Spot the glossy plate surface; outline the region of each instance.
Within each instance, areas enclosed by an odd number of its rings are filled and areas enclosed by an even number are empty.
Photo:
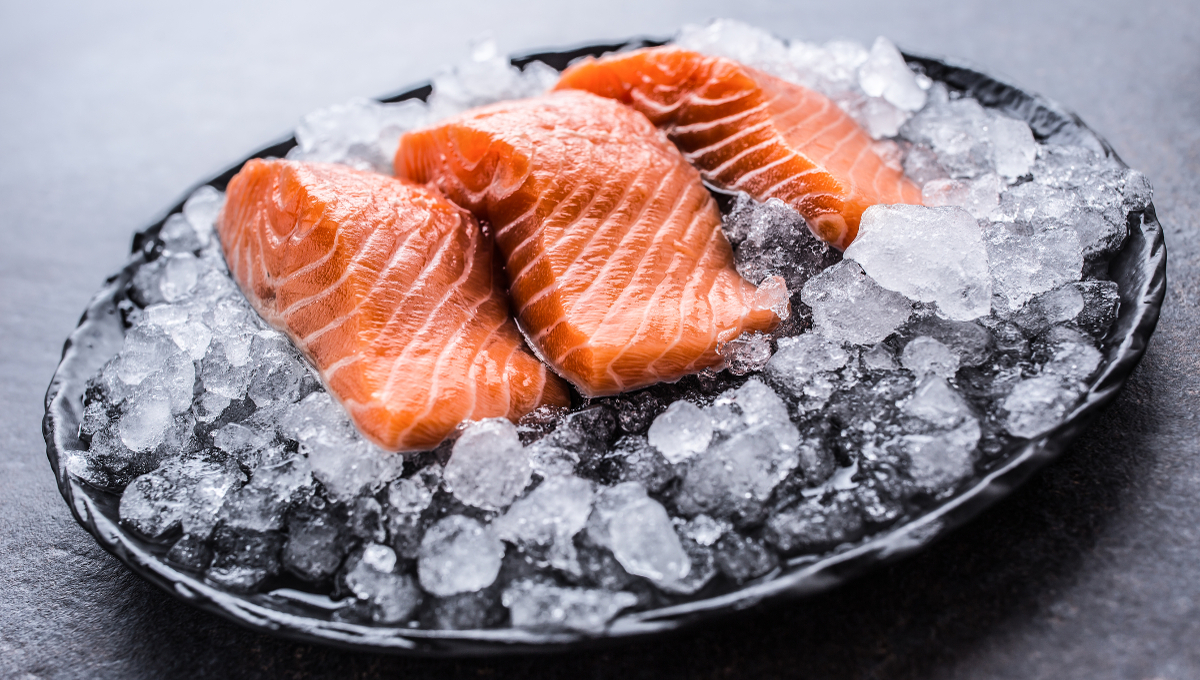
[[[1162,230],[1152,207],[1130,216],[1130,236],[1123,250],[1110,264],[1110,276],[1119,285],[1121,303],[1118,318],[1101,348],[1105,360],[1081,402],[1056,429],[1009,452],[967,488],[914,519],[824,556],[793,558],[778,571],[728,594],[678,605],[619,616],[601,636],[502,629],[467,631],[426,630],[397,626],[369,626],[333,621],[329,600],[292,591],[240,595],[222,591],[188,573],[174,569],[162,560],[166,547],[145,541],[120,527],[117,512],[119,496],[90,486],[68,473],[65,463],[72,452],[85,448],[78,435],[85,383],[123,344],[123,332],[114,299],[143,259],[141,254],[168,216],[182,209],[182,201],[133,239],[134,258],[97,293],[64,347],[63,358],[48,389],[43,427],[48,456],[61,492],[77,520],[106,549],[134,571],[181,600],[254,629],[299,640],[354,649],[437,656],[451,656],[548,651],[601,644],[674,630],[765,602],[814,594],[831,588],[883,564],[915,552],[973,518],[1026,481],[1035,471],[1061,454],[1115,396],[1141,358],[1157,322],[1165,291],[1166,256]],[[968,68],[932,58],[906,55],[907,60],[935,79],[1029,123],[1038,141],[1083,144],[1098,149],[1120,162],[1110,146],[1072,114],[1053,103]],[[532,54],[512,60],[519,66],[538,59],[560,70],[576,58],[659,41],[639,40],[624,44],[594,45],[573,50]],[[284,155],[297,142],[292,137],[269,146],[245,159]],[[382,100],[391,102],[428,96],[432,89],[427,84]],[[203,184],[223,189],[245,160]]]

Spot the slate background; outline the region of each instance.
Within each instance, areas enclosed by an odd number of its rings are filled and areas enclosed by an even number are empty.
[[[0,457],[0,676],[7,678],[713,678],[1116,678],[1174,680],[1200,679],[1200,354],[1197,350],[1200,211],[1200,3],[1193,0],[1085,1],[800,2],[611,0],[604,3],[442,3],[191,2],[19,3],[0,1]],[[67,335],[100,282],[124,262],[132,232],[148,223],[191,185],[290,129],[302,113],[358,95],[384,95],[432,75],[438,66],[464,57],[471,39],[490,30],[506,53],[671,32],[683,22],[734,16],[785,36],[813,40],[847,37],[867,42],[884,33],[907,50],[962,59],[1066,105],[1107,138],[1127,162],[1150,176],[1169,251],[1167,303],[1145,359],[1117,401],[1068,454],[977,521],[913,558],[817,598],[782,605],[653,642],[572,655],[433,662],[347,653],[264,637],[178,603],[128,572],[75,524],[54,485],[40,433],[42,397]]]

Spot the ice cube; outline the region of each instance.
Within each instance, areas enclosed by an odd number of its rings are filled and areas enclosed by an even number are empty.
[[[594,633],[601,632],[619,612],[638,603],[638,597],[632,593],[593,589],[565,588],[530,580],[521,580],[511,585],[503,593],[502,602],[509,610],[512,627],[519,628],[548,630],[565,629]]]
[[[989,134],[996,172],[1011,182],[1029,173],[1037,155],[1039,146],[1035,141],[1029,125],[1024,121],[1013,118],[994,110],[989,110]]]
[[[890,335],[909,318],[912,312],[912,303],[903,295],[883,288],[865,273],[861,265],[851,260],[844,260],[809,280],[803,289],[802,300],[812,308],[814,329],[834,342],[860,345],[873,344],[881,341]]]
[[[698,407],[688,401],[676,401],[654,420],[648,431],[649,443],[657,449],[672,464],[680,463],[706,449],[713,435],[711,419]]]
[[[925,182],[922,187],[923,204],[930,207],[961,207],[973,217],[980,219],[986,218],[998,207],[1003,186],[1003,180],[996,174],[988,173],[971,180],[935,179]]]
[[[473,519],[460,515],[450,515],[440,520],[427,531],[421,543],[418,559],[418,574],[421,587],[431,594],[444,597],[460,593],[477,591],[490,585],[496,580],[505,551],[503,544],[490,529]]]
[[[620,439],[615,443],[608,457],[617,467],[616,482],[637,482],[651,492],[660,492],[676,475],[676,470],[662,455],[657,449],[651,446],[645,436],[627,436]]]
[[[908,178],[922,186],[932,181],[948,179],[948,174],[938,161],[936,153],[926,145],[916,144],[911,146],[903,161],[903,169]]]
[[[736,532],[731,532],[724,535],[716,545],[715,562],[719,571],[736,583],[741,583],[764,575],[776,568],[779,561],[773,552],[757,540],[747,538]]]
[[[171,412],[171,404],[169,394],[163,389],[151,389],[142,392],[121,417],[118,427],[122,443],[131,450],[142,452],[152,451],[164,442],[176,422]]]
[[[159,281],[159,286],[163,300],[167,302],[176,302],[188,296],[196,286],[198,278],[198,267],[196,258],[191,253],[175,253],[162,258],[164,262]]]
[[[200,249],[204,244],[191,224],[182,213],[175,213],[167,218],[160,230],[159,237],[163,242],[165,249],[174,253],[181,253],[190,252]]]
[[[860,360],[864,369],[871,371],[890,371],[895,370],[899,367],[890,349],[885,344],[878,344],[863,353]]]
[[[948,432],[920,435],[907,435],[903,437],[903,447],[910,460],[909,472],[916,487],[931,493],[947,490],[974,473],[974,452],[982,433],[977,420],[969,417],[963,424]]]
[[[1138,211],[1145,210],[1151,203],[1153,196],[1153,189],[1149,181],[1142,172],[1135,170],[1128,170],[1125,175],[1122,196],[1122,205],[1125,211]]]
[[[575,477],[558,476],[550,477],[527,496],[513,504],[505,514],[492,522],[492,529],[500,539],[544,555],[552,567],[568,572],[578,572],[578,567],[573,537],[585,527],[592,508],[593,495],[592,482]]]
[[[1056,427],[1078,399],[1078,392],[1063,386],[1057,378],[1050,376],[1040,376],[1024,380],[1016,384],[1009,395],[1003,402],[1001,407],[1007,414],[1004,421],[1005,428],[1012,435],[1025,438],[1035,438]]]
[[[1064,326],[1051,329],[1035,341],[1035,359],[1043,362],[1042,374],[1058,376],[1066,384],[1077,383],[1088,379],[1095,373],[1103,358],[1102,354],[1094,347],[1090,338],[1075,330]]]
[[[833,392],[837,383],[836,371],[846,365],[851,355],[841,347],[815,332],[794,337],[779,339],[778,350],[766,367],[765,374],[772,383],[781,387],[798,399],[800,410],[812,410],[822,407]]]
[[[733,340],[718,345],[718,352],[725,360],[727,369],[735,375],[744,375],[753,371],[761,370],[772,356],[771,339],[769,335],[755,331],[743,333]]]
[[[1033,296],[1081,279],[1083,259],[1077,232],[1072,228],[1037,229],[1015,222],[992,222],[985,229],[985,238],[994,291],[993,303],[1001,311],[1015,311]]]
[[[303,457],[296,457],[280,463],[261,467],[253,472],[249,483],[236,491],[227,495],[220,509],[220,516],[224,524],[244,532],[263,532],[283,529],[287,513],[294,503],[302,501],[313,491],[313,477],[309,461]]]
[[[839,544],[855,541],[865,533],[863,518],[849,491],[823,496],[803,497],[792,505],[773,515],[768,520],[764,535],[767,541],[786,554],[814,553],[823,551]]]
[[[991,332],[976,322],[962,322],[949,320],[935,315],[928,315],[914,319],[906,329],[913,337],[926,336],[933,338],[949,348],[958,358],[960,364],[964,366],[979,366],[990,359],[995,345]]]
[[[347,551],[347,541],[340,523],[329,509],[301,506],[289,514],[287,521],[287,537],[282,554],[282,566],[300,578],[312,582],[321,582],[335,574]]]
[[[505,418],[493,418],[474,422],[468,426],[453,446],[451,457],[445,468],[444,478],[447,487],[461,502],[487,510],[502,510],[520,495],[531,480],[531,469],[528,455],[521,443],[515,426]]]
[[[845,252],[845,257],[858,262],[866,273],[882,287],[900,293],[910,299],[936,303],[941,314],[953,320],[968,320],[987,315],[990,310],[991,286],[988,270],[988,256],[978,224],[968,213],[957,208],[931,208],[905,205],[885,206],[871,206],[864,214],[858,235]]]
[[[225,194],[211,186],[206,185],[195,190],[184,203],[183,214],[195,231],[203,246],[208,245],[214,231],[216,220],[225,202]]]
[[[362,98],[355,98],[345,103],[312,112],[302,118],[296,129],[297,146],[288,155],[288,159],[340,163],[360,169],[392,174],[392,162],[400,134],[425,124],[428,119],[427,107],[423,101],[413,99],[385,104]]]
[[[936,82],[928,93],[929,103],[900,129],[900,135],[911,142],[931,148],[936,152],[939,163],[952,178],[974,178],[994,170],[993,152],[988,133],[991,117],[974,98],[950,99],[944,85]]]
[[[359,600],[367,605],[372,620],[379,623],[396,623],[408,619],[420,603],[422,597],[411,576],[403,573],[396,573],[397,557],[390,547],[374,543],[366,545],[361,555],[347,571],[345,578],[346,586]]]
[[[266,579],[280,573],[280,554],[284,537],[277,532],[258,533],[254,532],[240,532],[224,525],[215,530],[212,542],[214,557],[206,575],[207,579],[225,589],[242,592],[250,592],[258,588]]]
[[[189,572],[204,572],[211,563],[213,555],[212,550],[208,547],[206,538],[197,537],[191,534],[184,534],[171,548],[166,555],[165,560],[171,565]]]
[[[783,42],[766,31],[735,20],[717,19],[704,26],[686,24],[672,41],[680,47],[713,56],[724,57],[784,78],[792,70],[787,47]]]
[[[901,358],[901,364],[919,378],[927,374],[932,374],[951,379],[957,371],[959,366],[959,357],[947,346],[930,337],[921,336],[913,339],[905,345]]]
[[[729,213],[723,220],[723,227],[735,247],[735,259],[739,273],[750,282],[760,282],[772,275],[782,276],[789,292],[799,292],[810,278],[840,260],[840,254],[834,249],[813,236],[804,218],[792,208],[775,197],[761,204],[740,192]]]
[[[354,536],[364,541],[380,543],[386,540],[387,535],[384,525],[384,516],[382,507],[376,499],[370,496],[361,496],[353,500],[349,507],[347,527]]]
[[[620,564],[628,573],[644,577],[659,585],[680,580],[690,571],[690,558],[684,550],[665,509],[656,501],[647,496],[644,488],[636,482],[625,482],[604,489],[598,496],[587,527],[589,537],[599,545],[609,549]]]
[[[714,545],[724,534],[732,529],[731,525],[727,522],[715,519],[705,514],[700,514],[690,520],[680,522],[678,527],[681,535],[702,546],[709,547]]]
[[[617,417],[607,406],[595,406],[569,415],[562,419],[553,432],[533,443],[527,450],[532,468],[542,478],[557,475],[571,474],[577,465],[585,461],[594,461],[605,453],[608,442],[617,429]]]
[[[677,502],[682,512],[692,514],[703,512],[725,519],[729,519],[740,525],[755,522],[762,517],[767,502],[776,486],[799,464],[795,448],[785,450],[768,429],[760,427],[737,433],[729,439],[714,445],[688,462],[677,497]]]
[[[508,60],[498,55],[493,41],[482,41],[470,59],[462,61],[436,75],[433,80],[433,92],[428,99],[430,120],[438,120],[472,108],[503,100],[520,99],[542,94],[553,81],[544,67],[528,67],[523,71],[511,65]]]
[[[873,44],[867,59],[858,69],[858,81],[864,93],[871,97],[881,97],[891,104],[904,111],[913,112],[920,110],[925,104],[927,99],[926,91],[917,84],[915,76],[894,44],[884,36],[878,36]]]
[[[946,429],[956,427],[966,419],[972,417],[971,411],[963,398],[948,384],[944,378],[936,374],[929,374],[924,377],[911,397],[902,408],[903,413],[917,418],[935,428]]]
[[[688,537],[685,532],[681,537],[681,544],[689,560],[689,569],[685,576],[676,580],[664,582],[658,585],[662,590],[678,595],[692,595],[698,592],[710,583],[717,573],[713,549],[709,546],[702,545]]]

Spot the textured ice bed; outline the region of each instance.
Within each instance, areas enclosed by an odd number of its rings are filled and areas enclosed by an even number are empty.
[[[284,588],[330,596],[335,619],[417,627],[466,629],[498,627],[599,632],[618,613],[720,594],[772,576],[779,566],[845,549],[952,496],[1018,445],[1058,425],[1098,368],[1119,299],[1106,265],[1127,236],[1127,214],[1147,207],[1151,189],[1143,176],[1107,160],[1101,149],[1037,144],[1026,124],[961,97],[909,69],[891,43],[786,44],[747,26],[720,22],[682,30],[677,43],[734,58],[828,94],[879,140],[880,150],[922,185],[927,207],[874,207],[865,215],[859,238],[843,256],[815,241],[800,217],[778,201],[760,205],[743,196],[725,199],[725,226],[742,274],[751,281],[782,274],[792,294],[793,317],[774,335],[743,336],[722,349],[730,368],[612,398],[577,401],[570,413],[537,411],[515,426],[501,419],[465,424],[454,441],[404,460],[364,441],[287,338],[264,325],[229,278],[213,229],[223,196],[204,187],[164,224],[151,255],[118,298],[126,332],[124,347],[88,384],[79,435],[89,446],[66,461],[70,471],[94,485],[121,493],[119,515],[126,528],[169,547],[168,562],[237,593]],[[515,70],[483,44],[471,60],[438,76],[430,101],[387,105],[359,100],[305,117],[289,157],[338,162],[387,172],[399,133],[473,106],[542,92],[557,76],[542,63]]]

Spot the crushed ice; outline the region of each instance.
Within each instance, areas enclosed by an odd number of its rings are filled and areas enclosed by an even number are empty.
[[[124,347],[88,384],[79,433],[88,450],[68,455],[69,470],[92,484],[121,493],[118,512],[125,527],[168,549],[163,559],[227,589],[253,593],[288,577],[341,599],[337,616],[361,622],[452,628],[511,627],[599,634],[621,612],[769,577],[786,558],[836,549],[920,512],[927,500],[948,497],[1013,444],[1050,432],[1073,409],[1104,362],[1104,341],[1121,305],[1116,284],[1096,275],[1127,238],[1130,212],[1146,209],[1153,193],[1143,174],[1120,167],[1093,148],[1041,145],[1025,123],[955,93],[908,68],[894,44],[881,37],[868,49],[850,42],[789,43],[735,21],[684,27],[675,42],[707,53],[728,56],[825,93],[876,137],[879,151],[921,185],[926,206],[879,206],[866,211],[858,240],[842,255],[814,239],[801,217],[781,202],[735,197],[724,222],[740,274],[763,287],[786,321],[775,334],[748,334],[721,345],[728,370],[590,403],[570,414],[542,409],[515,425],[500,419],[465,424],[452,442],[407,460],[381,451],[361,437],[297,350],[255,314],[227,274],[213,229],[224,195],[204,186],[163,224],[149,261],[136,268],[119,308],[127,329]],[[554,83],[555,73],[538,61],[517,70],[484,41],[466,61],[437,75],[429,102],[380,103],[359,99],[305,116],[289,157],[342,163],[388,173],[400,133],[481,104],[538,94]]]

